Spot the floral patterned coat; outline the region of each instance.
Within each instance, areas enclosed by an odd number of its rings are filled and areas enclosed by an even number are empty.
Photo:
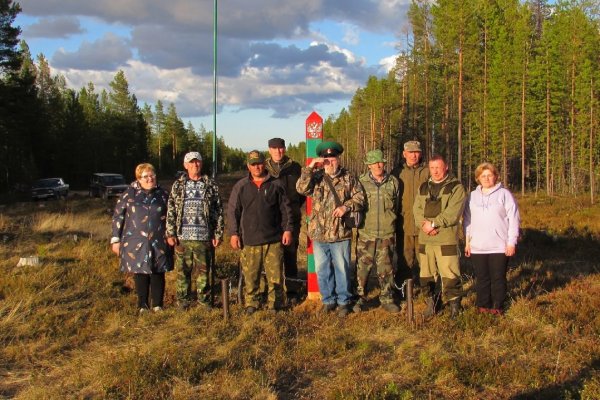
[[[111,243],[120,242],[120,268],[122,272],[147,274],[156,273],[162,273],[173,269],[173,262],[171,249],[167,243],[165,234],[168,192],[160,187],[147,191],[143,190],[136,180],[127,189],[119,198],[115,207],[112,222],[112,236]]]

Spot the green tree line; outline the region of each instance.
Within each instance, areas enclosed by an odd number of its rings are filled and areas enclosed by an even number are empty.
[[[466,183],[473,185],[472,172],[481,161],[491,161],[499,167],[504,184],[521,191],[545,191],[550,195],[589,192],[593,199],[596,189],[600,143],[597,137],[600,81],[600,2],[584,0],[558,1],[552,4],[542,0],[529,1],[509,0],[413,0],[408,13],[410,28],[406,34],[407,48],[399,52],[395,68],[384,78],[371,77],[363,88],[357,90],[349,106],[336,115],[328,117],[324,124],[325,135],[339,140],[347,150],[343,156],[344,164],[355,170],[365,170],[362,161],[365,152],[380,147],[393,164],[401,161],[401,144],[407,140],[418,139],[423,143],[425,158],[439,152],[449,160],[454,174]]]
[[[212,173],[213,134],[202,127],[198,131],[189,123],[186,127],[178,115],[174,104],[165,105],[159,100],[154,107],[145,104],[140,108],[135,94],[131,93],[123,70],[116,73],[107,90],[97,91],[92,83],[78,90],[67,87],[65,77],[52,74],[48,62],[42,53],[34,61],[25,42],[19,40],[20,28],[13,26],[14,20],[21,10],[20,5],[9,0],[0,0],[0,192],[6,192],[40,177],[62,176],[74,186],[84,186],[93,172],[118,172],[131,179],[136,164],[151,161],[163,176],[172,176],[175,171],[183,169],[182,161],[184,152],[197,149],[203,155],[205,172]],[[227,147],[222,138],[216,138],[218,173],[242,169],[246,155],[240,150]]]

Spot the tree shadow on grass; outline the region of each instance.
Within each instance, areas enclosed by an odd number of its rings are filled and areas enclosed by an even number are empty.
[[[575,278],[600,273],[597,262],[600,258],[600,241],[588,234],[579,235],[574,231],[561,236],[553,235],[543,231],[528,229],[522,231],[522,239],[518,245],[517,254],[509,265],[509,285],[513,297],[524,294],[529,298],[561,288],[568,284]]]
[[[600,359],[594,359],[591,364],[582,368],[578,374],[571,379],[564,382],[518,394],[509,398],[513,400],[554,399],[582,399],[581,393],[586,383],[591,378],[595,376],[597,377],[600,372]],[[596,398],[592,392],[590,397],[586,397],[584,398]]]

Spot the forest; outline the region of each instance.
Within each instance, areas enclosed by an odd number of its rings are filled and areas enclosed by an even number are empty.
[[[566,195],[588,193],[594,202],[599,172],[600,142],[597,137],[600,82],[600,4],[594,0],[529,0],[413,0],[408,11],[408,26],[394,68],[383,78],[372,76],[354,94],[348,107],[324,119],[324,137],[340,141],[344,146],[343,165],[356,172],[363,172],[362,157],[370,149],[381,148],[394,166],[401,161],[402,142],[414,139],[422,141],[426,158],[437,152],[447,157],[454,174],[470,186],[473,169],[482,161],[489,161],[499,166],[504,184],[516,191]],[[52,75],[46,56],[39,54],[34,61],[25,42],[19,39],[20,28],[12,25],[21,8],[18,3],[3,1],[0,7],[0,192],[11,191],[20,183],[44,176],[59,175],[76,185],[85,184],[91,171],[111,171],[129,174],[138,161],[147,160],[155,164],[162,173],[169,175],[180,168],[181,155],[190,149],[199,149],[205,156],[206,171],[212,171],[213,132],[183,123],[174,105],[158,100],[155,105],[139,104],[122,71],[117,72],[108,90],[97,91],[92,82],[80,89],[68,88],[64,76]],[[222,138],[216,138],[218,173],[244,169],[244,153],[227,145]],[[305,156],[305,143],[288,148],[289,155],[302,162]]]
[[[348,108],[325,120],[324,135],[340,140],[347,150],[343,164],[362,171],[361,161],[365,152],[375,148],[383,149],[389,161],[400,162],[402,142],[416,138],[423,143],[426,158],[438,152],[449,160],[453,171],[463,182],[473,185],[472,172],[481,161],[490,161],[499,167],[505,185],[522,192],[545,192],[549,195],[587,193],[594,197],[599,171],[600,144],[597,137],[599,125],[600,59],[600,5],[597,1],[575,0],[550,2],[543,0],[522,1],[516,0],[413,0],[408,13],[410,27],[406,32],[407,49],[399,51],[395,68],[384,78],[371,77],[363,88],[357,90]]]

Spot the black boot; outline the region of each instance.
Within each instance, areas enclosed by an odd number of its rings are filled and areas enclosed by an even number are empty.
[[[460,302],[460,298],[458,299],[452,300],[450,303],[450,318],[452,319],[456,319],[461,311],[462,309]]]
[[[423,315],[424,315],[425,318],[432,318],[435,314],[435,305],[434,298],[432,297],[427,297],[426,300],[426,309]]]

